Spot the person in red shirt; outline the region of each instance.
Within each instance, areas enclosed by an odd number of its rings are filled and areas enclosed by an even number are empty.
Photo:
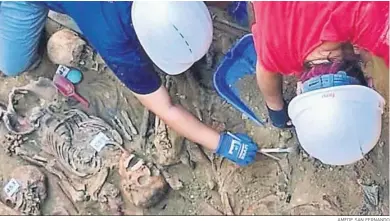
[[[276,127],[288,127],[287,106],[282,97],[282,75],[294,74],[303,84],[313,77],[331,73],[335,74],[339,71],[345,71],[347,75],[358,79],[361,84],[366,85],[360,66],[362,59],[354,53],[352,46],[356,46],[384,59],[389,66],[389,2],[267,2],[252,2],[255,20],[252,29],[258,59],[257,68],[257,76],[258,84],[266,102],[271,120]]]
[[[308,154],[324,163],[334,165],[346,165],[361,159],[375,146],[379,139],[381,132],[381,116],[384,110],[385,101],[381,95],[371,88],[362,69],[366,57],[356,53],[356,47],[361,51],[367,51],[374,55],[383,59],[389,67],[389,2],[263,2],[253,2],[253,13],[255,20],[252,29],[257,58],[256,76],[259,87],[264,97],[270,118],[274,126],[281,128],[289,127],[294,125],[298,139],[302,147]],[[295,75],[299,81],[298,95],[287,105],[283,98],[282,91],[282,75]]]

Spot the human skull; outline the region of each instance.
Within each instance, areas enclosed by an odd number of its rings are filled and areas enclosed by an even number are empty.
[[[134,203],[135,206],[140,207],[147,208],[154,205],[159,202],[165,193],[168,187],[166,182],[160,172],[155,166],[151,165],[147,165],[142,159],[137,159],[132,153],[131,155],[123,154],[120,163],[119,167],[119,171],[121,178],[121,187],[125,197],[129,198],[130,201]],[[130,167],[129,170],[126,168]]]
[[[46,199],[47,195],[46,180],[46,176],[37,168],[34,166],[29,165],[17,167],[10,175],[20,186],[19,188],[13,195],[9,196],[5,193],[4,188],[1,192],[1,198],[5,203],[8,206],[26,215],[41,215],[41,203]]]
[[[92,50],[83,39],[81,39],[77,33],[72,31],[68,29],[63,29],[53,34],[48,41],[47,46],[48,56],[51,61],[56,64],[65,65],[65,66],[79,68],[84,66],[88,63],[93,63],[93,54]]]

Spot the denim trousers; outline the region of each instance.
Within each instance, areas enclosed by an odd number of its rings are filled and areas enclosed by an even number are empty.
[[[25,71],[39,59],[38,48],[45,24],[48,12],[47,8],[28,2],[7,1],[3,2],[0,2],[0,71],[8,76],[15,76]]]

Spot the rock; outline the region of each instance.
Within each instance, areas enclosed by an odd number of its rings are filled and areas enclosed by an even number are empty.
[[[210,190],[213,190],[216,186],[216,185],[215,181],[211,180],[208,180],[207,185]]]
[[[190,156],[190,160],[196,162],[203,163],[209,163],[210,165],[210,161],[208,157],[198,145],[187,140],[186,141],[186,149],[188,153]]]
[[[289,140],[293,137],[292,133],[288,130],[282,130],[280,133],[280,135],[283,141],[287,142]]]
[[[185,165],[191,167],[189,168],[194,169],[195,165],[195,164],[191,159],[189,154],[187,150],[183,150],[180,156],[180,159],[181,163]]]
[[[244,113],[243,115],[242,113],[241,118],[242,120],[246,120],[250,118],[246,115]]]
[[[183,188],[184,187],[182,182],[180,180],[177,175],[173,175],[168,173],[164,171],[162,173],[166,181],[173,190],[179,190]]]
[[[222,216],[223,214],[223,213],[216,209],[208,203],[207,202],[203,202],[201,203],[200,204],[198,210],[201,213],[198,215],[202,215],[217,216]]]
[[[226,35],[222,35],[220,36],[221,40],[221,45],[222,53],[225,54],[228,52],[231,47],[232,43],[230,38]]]

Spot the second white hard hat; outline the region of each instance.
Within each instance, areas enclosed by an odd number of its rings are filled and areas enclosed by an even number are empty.
[[[187,1],[183,2],[179,1],[135,1],[132,6],[131,16],[133,25],[138,38],[145,51],[155,65],[168,74],[173,75],[179,74],[190,68],[194,63],[202,58],[207,52],[212,42],[213,30],[211,17],[207,7],[202,1]]]
[[[288,110],[289,115],[295,127],[298,139],[303,149],[310,155],[326,164],[335,165],[344,165],[353,163],[363,158],[365,154],[372,150],[378,141],[381,133],[381,116],[383,112],[385,102],[382,96],[372,89],[364,86],[355,85],[340,86],[320,89],[301,94],[296,97],[290,102]]]

